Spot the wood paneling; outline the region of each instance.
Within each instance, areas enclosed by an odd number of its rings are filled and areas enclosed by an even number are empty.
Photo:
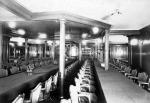
[[[128,45],[123,45],[115,44],[117,45],[113,44],[115,45],[110,45],[110,56],[111,58],[115,58],[119,59],[128,60]]]

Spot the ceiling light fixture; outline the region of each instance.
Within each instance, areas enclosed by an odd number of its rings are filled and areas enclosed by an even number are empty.
[[[13,47],[16,45],[13,43],[9,43],[10,46]]]
[[[17,45],[19,46],[23,46],[23,42],[18,42]]]
[[[130,42],[131,45],[137,45],[138,44],[138,40],[136,39],[132,39]]]
[[[37,44],[42,44],[42,41],[38,39],[36,39],[35,42]]]
[[[25,35],[26,31],[25,33],[25,30],[21,29],[19,29],[18,28],[17,33],[21,35]]]
[[[85,45],[87,44],[87,40],[82,40],[82,44]]]
[[[68,33],[65,37],[66,40],[67,38],[67,40],[71,39],[70,33],[69,35]]]
[[[16,22],[12,21],[8,22],[8,27],[13,28],[13,30],[16,26]]]
[[[98,27],[94,27],[92,28],[93,34],[97,34],[99,32],[99,28]]]
[[[81,37],[85,39],[88,35],[87,33],[83,33],[82,35],[83,36]]]
[[[53,42],[50,40],[46,42],[49,44],[47,45],[52,45]]]
[[[120,9],[115,9],[115,11],[103,17],[102,16],[102,20],[106,20],[110,18],[112,16],[117,14],[118,15],[123,14],[118,10]]]

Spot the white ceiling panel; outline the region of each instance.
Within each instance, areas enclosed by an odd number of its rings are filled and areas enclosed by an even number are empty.
[[[6,9],[0,6],[0,21],[23,21],[24,19],[17,16]]]
[[[150,6],[150,0],[14,0],[17,2],[21,5],[27,9],[32,12],[61,12],[67,12],[87,17],[93,19],[101,21],[108,23],[112,25],[112,30],[138,30],[150,24],[149,20],[150,16],[149,8]],[[105,17],[107,18],[103,19],[101,19]]]

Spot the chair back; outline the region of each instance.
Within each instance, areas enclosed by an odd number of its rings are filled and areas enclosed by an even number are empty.
[[[31,91],[30,97],[31,103],[38,103],[39,98],[40,96],[42,85],[40,82],[36,87],[32,90]]]
[[[137,70],[135,69],[136,70],[132,70],[131,75],[133,76],[137,76]]]
[[[55,85],[57,85],[58,75],[58,71],[54,76],[53,80]]]
[[[130,73],[131,72],[131,68],[130,67],[126,67],[125,71],[126,73]]]
[[[19,67],[13,66],[10,70],[12,75],[13,74],[20,72],[19,71]]]
[[[28,65],[28,68],[32,70],[34,69],[34,64],[32,63]]]
[[[72,102],[70,103],[78,103],[78,96],[76,87],[72,85],[70,85],[69,89],[71,100]]]
[[[20,95],[18,95],[14,100],[12,103],[23,103],[24,101],[24,94]]]
[[[141,72],[143,73],[139,73],[138,76],[139,81],[146,82],[147,82],[148,76],[145,72]]]
[[[50,77],[45,83],[45,89],[46,87],[45,92],[48,93],[49,93],[52,85],[52,77]]]
[[[26,71],[27,69],[27,65],[26,64],[22,64],[20,67],[21,72],[22,71]]]

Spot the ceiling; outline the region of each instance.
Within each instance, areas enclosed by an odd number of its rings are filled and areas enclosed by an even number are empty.
[[[14,14],[10,11],[6,9],[0,5],[0,21],[24,21],[24,19]]]
[[[35,39],[39,37],[38,33],[46,33],[48,37],[47,38],[52,40],[53,39],[59,39],[59,29],[60,31],[59,21],[57,20],[38,20],[34,21],[16,21],[15,24],[16,22],[16,27],[14,29],[10,28],[8,24],[10,23],[8,22],[3,23],[3,32],[5,35],[14,36],[20,36],[13,32],[14,30],[16,31],[20,29],[24,29],[26,32],[26,34],[22,36],[24,37],[35,38]],[[84,32],[92,35],[91,33],[92,31],[91,32],[91,27],[90,25],[86,25],[70,21],[66,21],[66,34],[69,34],[75,41],[75,39],[79,39],[81,38],[81,34],[84,33]],[[104,30],[103,29],[99,29],[99,30],[101,34]]]
[[[53,13],[54,12],[65,12],[74,14],[90,18],[91,19],[92,19],[104,22],[112,25],[111,30],[138,30],[150,24],[149,20],[150,16],[150,12],[148,12],[148,10],[150,6],[150,0],[43,0],[5,0],[7,1],[15,1],[20,5],[26,9],[31,13],[49,12]],[[0,13],[0,19],[1,21],[16,20],[23,20],[21,17],[23,16],[17,16],[7,11],[0,7],[0,11],[4,11]],[[0,1],[4,1],[4,0],[0,0]],[[104,19],[102,18],[107,17]]]

